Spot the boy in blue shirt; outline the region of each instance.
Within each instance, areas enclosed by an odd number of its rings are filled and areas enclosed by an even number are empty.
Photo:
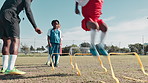
[[[49,48],[49,52],[47,64],[48,64],[49,60],[50,62],[50,57],[52,53],[60,53],[60,49],[61,37],[61,30],[59,29],[60,27],[59,21],[57,20],[53,20],[51,23],[53,27],[53,28],[48,30],[47,37],[48,44]],[[58,64],[60,55],[58,54],[53,54],[52,57],[52,61],[54,62],[54,66],[57,67],[58,67]],[[51,67],[51,64],[50,65]]]

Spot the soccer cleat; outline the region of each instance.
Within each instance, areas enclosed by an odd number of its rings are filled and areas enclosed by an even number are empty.
[[[91,52],[93,56],[99,56],[99,55],[98,51],[97,51],[95,46],[91,46],[93,47],[90,47],[90,54]]]
[[[103,55],[108,56],[108,54],[106,50],[104,49],[104,45],[100,43],[101,44],[97,44],[96,47],[99,53]]]
[[[9,75],[9,74],[12,75],[21,75],[27,73],[14,68],[13,70],[6,70],[4,73],[4,74]]]
[[[7,70],[2,68],[0,71],[0,73],[3,73]]]

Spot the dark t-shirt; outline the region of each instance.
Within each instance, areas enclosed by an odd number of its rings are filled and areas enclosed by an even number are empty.
[[[1,13],[6,10],[8,9],[12,10],[11,9],[15,11],[17,15],[19,15],[20,12],[24,9],[25,9],[26,14],[33,27],[36,28],[37,27],[35,22],[34,19],[30,6],[31,4],[31,0],[6,0],[3,5],[0,11]],[[20,16],[18,16],[18,17],[19,17]]]

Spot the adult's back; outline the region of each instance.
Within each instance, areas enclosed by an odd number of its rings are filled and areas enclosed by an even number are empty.
[[[32,0],[6,0],[3,5],[1,9],[0,13],[3,13],[7,10],[13,11],[11,10],[15,11],[16,15],[17,13],[17,17],[19,20],[19,16],[18,16],[20,12],[24,9],[25,9],[26,14],[29,20],[35,29],[37,27],[33,17],[33,15],[30,7]]]
[[[1,9],[1,11],[8,9],[13,9],[14,10],[19,14],[23,9],[24,7],[25,9],[25,0],[6,0],[3,5]],[[28,1],[29,1],[30,0],[28,0]]]

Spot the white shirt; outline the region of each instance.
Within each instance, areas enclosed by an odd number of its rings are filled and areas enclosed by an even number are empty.
[[[50,31],[51,33],[52,28],[48,30],[47,35],[48,36],[50,36]],[[61,31],[62,30],[58,29],[60,33],[60,39],[62,36],[61,35]]]
[[[79,5],[83,7],[84,6],[90,1],[88,0],[76,0],[74,1],[78,2]]]

